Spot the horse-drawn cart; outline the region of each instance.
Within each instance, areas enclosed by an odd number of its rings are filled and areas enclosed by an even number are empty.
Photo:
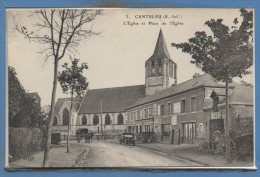
[[[85,143],[88,143],[86,142],[91,143],[92,141],[93,135],[94,134],[87,131],[89,130],[85,128],[81,128],[77,130],[76,133],[77,140],[80,144],[80,140],[83,139],[85,140]]]
[[[224,130],[215,130],[212,134],[210,142],[211,149],[212,149],[214,153],[224,153],[226,149],[226,146],[228,139],[230,142],[231,153],[233,154],[233,157],[240,157],[244,158],[245,156],[249,154],[251,155],[253,150],[253,121],[252,117],[247,118],[243,118],[237,117],[233,123],[231,127],[231,129],[229,133],[229,137],[226,137]]]

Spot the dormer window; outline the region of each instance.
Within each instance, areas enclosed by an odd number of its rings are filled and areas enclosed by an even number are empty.
[[[210,96],[213,100],[213,103],[212,108],[213,112],[218,112],[219,110],[218,109],[219,99],[219,95],[223,95],[224,96],[222,93],[218,93],[217,95],[217,92],[213,90]]]
[[[213,112],[218,112],[219,111],[218,107],[219,101],[219,97],[217,96],[216,95],[213,99],[213,108],[212,106]]]

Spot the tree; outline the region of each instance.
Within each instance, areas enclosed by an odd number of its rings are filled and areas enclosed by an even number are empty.
[[[229,103],[228,98],[229,82],[231,82],[233,77],[238,77],[242,78],[242,76],[251,73],[247,70],[253,65],[253,12],[242,9],[240,10],[241,16],[241,20],[240,24],[238,18],[235,18],[233,22],[233,26],[230,27],[222,23],[224,21],[221,19],[216,20],[212,19],[204,23],[210,28],[213,35],[208,35],[205,31],[197,32],[195,33],[195,37],[190,38],[188,42],[178,44],[172,43],[172,47],[181,48],[183,52],[188,53],[192,56],[191,63],[195,64],[197,67],[201,68],[204,72],[208,73],[218,80],[226,82],[226,120],[225,122],[226,126],[225,132],[227,139],[226,149],[226,153],[228,164],[230,161],[230,148],[229,132],[230,120],[228,117],[228,108]]]
[[[76,59],[71,60],[71,66],[69,67],[67,63],[63,63],[65,64],[62,66],[64,69],[63,71],[59,73],[58,78],[58,82],[59,80],[62,89],[64,93],[69,93],[70,95],[70,102],[71,100],[69,115],[68,133],[67,136],[67,152],[69,152],[69,137],[70,129],[71,113],[73,105],[73,98],[75,94],[77,97],[81,97],[83,96],[85,91],[87,90],[88,86],[87,78],[84,76],[83,75],[83,71],[87,69],[88,69],[88,67],[86,63],[82,63],[79,67],[78,65],[79,63],[79,59],[74,58]]]
[[[55,102],[56,96],[57,78],[58,68],[60,60],[64,57],[66,53],[74,51],[81,41],[92,35],[98,35],[98,33],[92,31],[92,26],[91,22],[95,20],[97,16],[101,15],[102,10],[98,9],[50,9],[46,10],[37,10],[33,12],[32,17],[36,18],[35,24],[30,28],[34,28],[30,30],[25,26],[21,26],[17,25],[16,28],[24,37],[30,41],[35,42],[41,44],[44,48],[39,52],[45,56],[45,62],[49,59],[53,60],[54,65],[53,86],[52,91],[51,104],[51,108],[48,125],[47,126],[46,145],[45,145],[43,165],[45,167],[49,167],[49,152],[51,140],[51,131],[54,113]]]
[[[25,90],[21,84],[17,76],[15,69],[9,65],[8,70],[8,102],[9,126],[12,127],[37,127],[39,122],[40,114],[40,103],[36,102],[29,92],[28,94]]]
[[[13,122],[13,126],[16,127],[38,127],[39,125],[40,118],[41,114],[41,110],[40,103],[35,100],[29,93],[25,93],[19,103],[20,110],[15,116]]]
[[[17,79],[17,74],[14,68],[10,66],[8,66],[8,109],[9,125],[10,127],[14,126],[15,122],[14,119],[17,113],[21,110],[20,105],[20,103],[25,94],[25,90],[21,84],[18,78]]]

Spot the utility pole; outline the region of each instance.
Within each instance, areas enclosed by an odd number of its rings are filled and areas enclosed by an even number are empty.
[[[134,112],[134,116],[135,114],[134,119],[134,133],[135,135],[137,130],[136,127],[136,121],[138,114],[137,116],[137,112]]]
[[[101,134],[103,138],[103,129],[102,116],[102,106],[103,102],[101,98],[100,103],[100,107],[101,111],[100,109],[101,114],[100,118],[101,116]]]

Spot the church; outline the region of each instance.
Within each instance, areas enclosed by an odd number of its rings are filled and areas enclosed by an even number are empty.
[[[144,142],[150,142],[154,141],[159,142],[175,144],[188,143],[197,143],[204,139],[209,139],[214,127],[224,129],[225,109],[223,109],[223,104],[225,99],[222,94],[225,89],[225,85],[207,74],[201,75],[195,75],[189,80],[182,83],[177,83],[177,65],[169,54],[162,30],[160,30],[153,53],[145,63],[145,84],[129,86],[88,90],[83,99],[73,99],[73,112],[71,120],[71,132],[73,135],[78,128],[86,128],[91,132],[98,134],[105,134],[108,136],[118,135],[124,132],[136,133],[137,141]],[[232,117],[253,117],[253,86],[243,85],[234,82],[230,84],[230,104]],[[53,128],[52,132],[59,132],[65,135],[67,130],[68,120],[68,111],[71,103],[69,99],[63,98],[57,100]],[[213,92],[220,98],[218,103],[221,108],[216,112],[212,111],[213,101],[211,97]],[[238,94],[243,92],[246,94]]]

